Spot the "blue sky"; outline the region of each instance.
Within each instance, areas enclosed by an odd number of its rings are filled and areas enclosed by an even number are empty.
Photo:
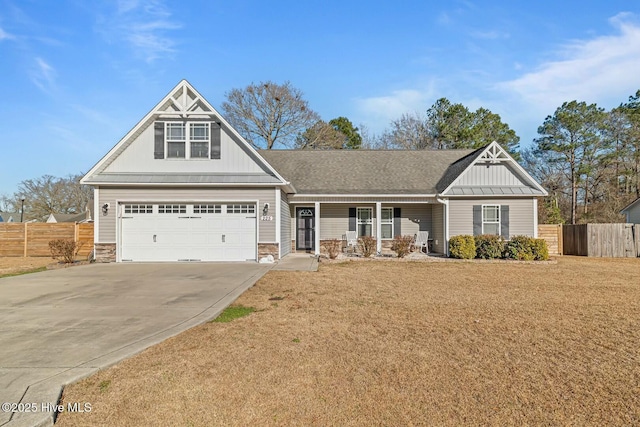
[[[20,181],[48,174],[60,176],[87,171],[179,81],[186,77],[219,111],[227,91],[260,81],[291,82],[326,121],[343,115],[377,133],[405,112],[425,111],[441,96],[474,109],[483,106],[498,114],[521,136],[521,146],[529,146],[540,123],[565,101],[576,99],[608,108],[617,106],[640,88],[640,3],[628,1],[399,1],[260,1],[65,0],[0,0],[0,39],[1,115],[0,194],[12,194]]]

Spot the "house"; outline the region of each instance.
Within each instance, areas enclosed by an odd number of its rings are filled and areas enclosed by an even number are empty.
[[[166,96],[85,175],[81,182],[94,186],[95,216],[95,254],[98,261],[246,261],[272,255],[277,259],[297,250],[319,254],[324,239],[343,239],[347,230],[376,237],[378,252],[388,246],[395,235],[413,235],[420,231],[429,231],[433,252],[446,253],[448,240],[452,235],[491,233],[505,235],[537,235],[537,198],[548,193],[496,142],[477,150],[389,151],[347,150],[306,151],[282,150],[257,151],[184,79]]]
[[[11,223],[9,222],[14,222],[18,223],[21,222],[21,214],[18,212],[0,212],[0,222]]]
[[[640,224],[640,198],[638,198],[632,202],[620,211],[620,213],[626,216],[626,223]]]
[[[50,213],[45,223],[54,223],[71,222],[84,223],[93,222],[94,203],[92,201],[86,208],[85,212],[72,214]]]

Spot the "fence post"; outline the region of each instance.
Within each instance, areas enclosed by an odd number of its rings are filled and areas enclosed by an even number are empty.
[[[558,224],[557,229],[558,249],[559,256],[560,255],[564,255],[563,240],[563,224]]]
[[[74,222],[74,241],[77,245],[78,240],[79,230],[79,226],[78,222]]]
[[[27,237],[27,229],[28,223],[26,222],[24,223],[23,238],[24,243],[23,252],[23,257],[27,258],[27,244],[28,246]]]

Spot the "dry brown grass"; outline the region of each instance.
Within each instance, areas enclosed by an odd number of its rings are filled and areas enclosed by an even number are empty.
[[[261,310],[231,323],[206,323],[65,389],[64,402],[92,402],[91,414],[61,414],[60,426],[104,425],[486,425],[640,425],[640,259],[563,258],[554,265],[432,263],[356,263],[323,265],[319,272],[271,272],[236,302]]]
[[[0,276],[7,274],[13,274],[31,270],[50,265],[57,262],[50,257],[0,257]]]

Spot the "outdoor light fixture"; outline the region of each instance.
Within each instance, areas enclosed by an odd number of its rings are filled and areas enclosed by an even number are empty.
[[[263,216],[267,216],[269,211],[269,203],[265,203],[263,209]]]
[[[102,211],[105,216],[108,214],[109,207],[110,207],[109,203],[106,203],[102,205]]]

